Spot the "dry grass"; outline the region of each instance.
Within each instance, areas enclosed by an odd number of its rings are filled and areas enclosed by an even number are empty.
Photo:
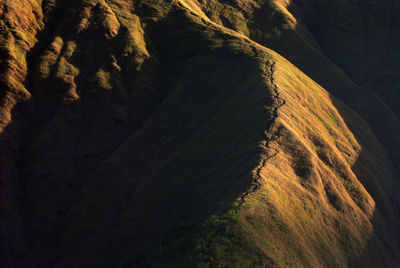
[[[385,245],[389,224],[395,224],[389,193],[398,186],[390,159],[382,146],[363,119],[286,59],[265,46],[275,49],[318,77],[340,93],[342,85],[355,90],[361,99],[339,96],[358,107],[369,106],[369,99],[336,68],[325,64],[328,60],[321,55],[298,15],[292,10],[290,1],[144,0],[137,5],[133,1],[115,0],[75,1],[60,13],[61,17],[32,68],[32,95],[37,109],[46,120],[28,137],[24,152],[24,186],[23,199],[27,241],[39,259],[67,266],[80,265],[136,266],[142,264],[213,267],[346,267],[353,263],[361,265],[374,263],[372,256],[361,257],[370,245],[378,258],[391,258]],[[43,26],[40,2],[2,1],[10,7],[5,20],[8,24],[0,40],[2,79],[6,92],[1,100],[1,127],[11,122],[11,110],[18,101],[30,98],[24,84],[28,68],[26,54],[36,41],[36,33]],[[169,256],[153,258],[159,253],[159,241],[165,233],[167,237],[164,247]],[[11,199],[3,208],[8,212],[16,206]],[[168,240],[170,229],[178,231]],[[57,252],[61,257],[56,260],[50,259]]]
[[[244,206],[241,210],[244,216],[243,221],[252,237],[257,241],[261,237],[259,244],[264,250],[268,256],[278,263],[287,257],[296,265],[307,267],[346,266],[349,260],[354,257],[354,252],[361,252],[372,232],[371,222],[375,206],[374,201],[358,180],[351,168],[361,152],[361,148],[332,103],[331,98],[327,92],[285,60],[276,57],[276,70],[273,75],[281,98],[285,100],[285,105],[280,108],[276,127],[282,127],[280,138],[269,145],[266,154],[275,149],[279,153],[267,162],[261,172],[261,189],[245,198],[250,208]]]

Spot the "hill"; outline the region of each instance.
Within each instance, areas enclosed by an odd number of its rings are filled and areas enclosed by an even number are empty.
[[[0,224],[0,265],[9,267],[396,267],[400,256],[399,198],[400,124],[398,119],[397,94],[396,1],[360,1],[206,0],[152,0],[130,1],[121,0],[27,1],[2,0],[0,6],[1,23],[0,54],[1,92],[0,101]]]

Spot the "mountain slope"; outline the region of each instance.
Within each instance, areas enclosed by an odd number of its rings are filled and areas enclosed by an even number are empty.
[[[1,57],[2,75],[0,156],[1,204],[1,245],[0,262],[6,267],[80,267],[195,266],[348,267],[393,267],[399,262],[399,150],[400,124],[392,109],[352,76],[347,74],[323,53],[326,48],[309,20],[321,8],[310,1],[204,1],[187,0],[171,1],[76,0],[72,1],[3,1],[1,5],[2,22]]]

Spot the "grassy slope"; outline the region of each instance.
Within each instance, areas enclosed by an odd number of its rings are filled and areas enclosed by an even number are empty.
[[[322,37],[320,42],[322,46],[327,43],[336,44],[343,49],[347,49],[343,42],[336,42],[337,39],[352,40],[354,35],[344,35],[342,31],[331,31],[331,24],[324,24],[328,19],[324,17],[326,10],[317,8],[321,5],[306,0],[300,1],[279,1],[275,0],[261,1],[237,1],[230,3],[222,1],[212,0],[208,1],[200,1],[205,13],[216,22],[245,34],[255,41],[278,52],[336,97],[356,111],[369,125],[389,153],[395,165],[399,167],[400,155],[396,149],[400,142],[400,123],[394,113],[382,100],[378,98],[369,90],[357,84],[346,75],[345,71],[324,55],[325,49],[321,50],[320,45],[305,25],[303,18],[314,18],[313,25],[318,28]],[[346,24],[351,28],[360,16],[343,15],[347,20],[341,21],[339,17],[335,16],[336,25]],[[328,8],[329,12],[343,13],[340,11],[352,12],[342,1],[338,1],[347,7],[345,9],[339,3],[336,8]],[[345,55],[343,59],[350,65],[354,62],[353,59],[359,54],[355,53],[349,57]],[[349,49],[359,51],[358,46],[353,43],[349,45]],[[373,45],[375,38],[366,38],[364,41]],[[365,56],[372,60],[376,57],[372,52]],[[375,24],[383,28],[381,21],[377,20]],[[389,57],[393,62],[397,56]],[[394,90],[396,87],[388,87],[388,90]],[[354,61],[357,66],[360,60]],[[371,64],[361,64],[366,67]],[[332,16],[325,14],[328,18]],[[365,81],[369,79],[368,75]]]
[[[235,1],[234,5],[221,1],[166,1],[146,0],[139,3],[119,0],[84,0],[53,8],[50,1],[48,22],[52,24],[37,45],[38,56],[30,66],[29,87],[38,117],[23,147],[15,146],[22,154],[19,177],[23,186],[20,211],[23,215],[26,245],[34,257],[31,265],[65,267],[103,267],[163,265],[182,266],[296,266],[313,267],[379,264],[390,267],[398,252],[391,235],[397,234],[395,210],[397,203],[393,193],[398,186],[391,161],[396,154],[390,151],[390,158],[365,121],[281,56],[250,40],[247,36],[275,49],[302,67],[316,77],[354,109],[378,103],[374,109],[387,109],[354,84],[318,51],[318,45],[302,24],[286,8],[286,3],[267,1]],[[19,252],[6,255],[11,263],[16,263],[13,255],[27,257],[29,253]],[[370,119],[374,130],[380,126],[368,112],[361,115]],[[342,84],[354,94],[347,98],[342,92]],[[395,140],[397,136],[395,121],[389,141]],[[304,60],[311,55],[316,56],[313,64]],[[1,137],[9,135],[7,128]],[[22,241],[16,246],[25,247]]]
[[[375,267],[376,263],[391,266],[394,262],[382,263],[383,259],[393,260],[396,255],[385,247],[387,233],[382,235],[381,231],[397,223],[388,198],[382,189],[384,187],[398,187],[394,169],[386,153],[364,121],[347,107],[332,97],[322,88],[281,57],[270,51],[262,50],[256,53],[264,70],[269,70],[264,74],[266,81],[275,85],[279,98],[286,103],[277,110],[279,115],[273,128],[266,138],[272,142],[259,142],[264,151],[260,158],[260,163],[253,171],[253,178],[260,183],[256,191],[246,196],[243,203],[220,218],[213,217],[202,226],[196,227],[176,242],[172,233],[171,244],[165,248],[164,257],[158,263],[168,263],[172,266],[195,264],[226,267],[257,266],[269,265],[273,266],[334,267],[344,267],[351,264]],[[347,123],[360,134],[357,138],[351,133],[333,103],[352,120]],[[375,253],[371,258],[359,259],[368,243],[373,244]],[[382,211],[378,210],[373,199],[360,182],[361,181],[369,186]],[[269,54],[274,65],[269,61],[261,63]],[[382,218],[382,212],[390,218],[387,222]],[[376,224],[376,233],[372,223]],[[364,149],[362,144],[369,144]]]
[[[375,236],[371,222],[377,218],[382,221],[381,213],[376,207],[376,203],[361,183],[371,185],[375,192],[374,197],[382,208],[389,205],[387,196],[379,192],[381,184],[395,182],[396,178],[389,159],[383,149],[363,121],[346,107],[340,107],[350,113],[352,120],[347,122],[366,135],[358,139],[351,133],[333,104],[332,99],[324,90],[285,61],[276,63],[275,79],[280,97],[286,101],[280,112],[276,127],[284,127],[281,131],[282,137],[269,146],[279,152],[261,171],[262,185],[260,191],[249,197],[248,204],[243,207],[244,221],[254,239],[258,240],[260,232],[264,234],[260,243],[275,261],[282,264],[282,259],[288,258],[295,266],[314,267],[344,267],[353,261],[361,265],[374,267],[376,259],[361,259],[357,257],[363,250],[367,243],[366,238],[373,240],[374,250],[381,259],[390,258],[390,254]],[[376,164],[364,164],[365,160]],[[393,218],[393,210],[387,213]],[[363,149],[362,144],[368,144],[367,148]],[[372,154],[362,150],[372,150]],[[387,224],[393,224],[390,219]]]

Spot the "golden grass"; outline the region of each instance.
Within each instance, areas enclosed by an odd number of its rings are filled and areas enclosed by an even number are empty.
[[[151,6],[151,17],[144,20],[134,13],[133,1],[115,0],[86,0],[70,11],[79,18],[69,27],[80,37],[86,34],[97,34],[104,39],[94,51],[79,51],[84,41],[57,35],[37,60],[33,80],[37,96],[44,96],[51,101],[59,98],[65,102],[79,101],[76,78],[83,73],[94,80],[87,94],[98,91],[127,96],[126,87],[133,92],[130,97],[104,101],[117,116],[106,122],[129,120],[128,112],[130,107],[122,107],[121,117],[114,109],[117,105],[146,102],[136,110],[145,110],[148,102],[158,103],[160,94],[151,83],[160,78],[152,73],[159,62],[153,62],[151,68],[144,63],[157,53],[149,49],[150,42],[145,34],[147,23],[164,21],[170,11],[183,10],[175,20],[180,20],[187,31],[171,44],[157,44],[170,49],[156,51],[171,61],[181,64],[168,66],[168,87],[162,94],[175,96],[162,104],[160,110],[168,115],[149,122],[140,127],[143,132],[147,129],[152,136],[149,142],[139,131],[132,136],[129,146],[155,155],[159,146],[166,149],[159,157],[164,166],[156,162],[148,178],[168,181],[167,185],[170,189],[153,192],[153,199],[140,199],[115,185],[114,169],[100,166],[98,177],[93,177],[82,193],[83,201],[70,210],[78,224],[70,226],[72,234],[77,235],[81,230],[108,233],[107,217],[113,214],[116,206],[127,219],[118,230],[121,234],[125,229],[129,231],[135,215],[130,214],[132,210],[150,208],[141,219],[144,226],[154,219],[164,219],[166,225],[177,219],[169,215],[153,215],[165,204],[172,206],[179,203],[174,193],[178,193],[190,200],[192,193],[180,193],[182,185],[192,190],[194,195],[207,197],[216,188],[222,192],[236,182],[235,174],[229,174],[229,170],[249,164],[251,159],[260,161],[246,179],[257,178],[260,188],[245,195],[243,204],[239,208],[235,231],[245,235],[244,252],[260,252],[279,267],[346,267],[352,260],[359,258],[370,239],[376,244],[372,222],[377,210],[375,202],[364,186],[365,181],[372,188],[380,186],[379,179],[392,180],[390,161],[369,128],[361,118],[333,97],[323,88],[278,54],[249,39],[259,33],[272,39],[284,36],[284,31],[295,31],[299,22],[288,10],[291,1],[235,1],[228,5],[220,1],[175,0],[169,5],[167,1],[145,0],[141,4]],[[16,13],[11,17],[14,28],[0,42],[1,50],[9,67],[5,73],[4,82],[10,90],[2,100],[0,114],[1,127],[11,120],[10,112],[16,101],[15,95],[22,99],[30,98],[23,84],[27,72],[26,53],[34,44],[36,33],[42,26],[39,2],[35,1],[24,11],[20,7],[25,1],[6,1]],[[101,136],[93,144],[108,157],[114,146],[120,146],[121,134],[101,122]],[[258,140],[258,128],[263,121],[269,122],[275,104],[267,104],[267,95],[271,92],[275,101],[285,103],[278,108],[273,127],[261,126],[268,140]],[[217,155],[222,156],[208,165],[213,169],[203,181],[196,177],[197,164],[205,163]],[[262,25],[254,21],[255,14],[267,10],[271,14]],[[236,83],[226,86],[233,76],[239,77],[248,68],[253,72]],[[240,144],[242,131],[235,123],[248,125],[246,143]],[[138,137],[153,144],[155,149],[143,148]],[[200,202],[193,205],[199,211],[216,205],[205,205]],[[349,123],[353,130],[364,135],[363,142],[349,130]],[[125,153],[129,156],[133,151],[122,147],[115,155]],[[200,129],[209,128],[206,144]],[[349,119],[345,123],[337,108],[347,114]],[[255,117],[258,121],[251,125],[246,117]],[[171,112],[176,105],[187,110]],[[202,88],[203,81],[209,78],[208,88]],[[129,175],[132,167],[127,164],[124,171]],[[114,189],[121,191],[129,197],[121,197]],[[191,112],[197,123],[183,112]],[[228,199],[236,198],[230,193],[223,193]],[[211,203],[224,198],[214,196],[215,200],[206,200]],[[171,152],[169,146],[181,150]],[[120,166],[119,158],[111,157]],[[123,205],[113,202],[122,199]],[[250,160],[243,158],[252,153]],[[368,143],[369,153],[363,145]],[[33,30],[23,31],[23,26]],[[138,209],[136,204],[146,204]],[[216,67],[212,74],[208,69]],[[151,108],[143,114],[152,113]],[[222,236],[221,241],[226,242],[226,237]],[[45,211],[52,216],[54,211]],[[87,57],[88,64],[81,59]],[[103,167],[108,173],[101,173]],[[22,18],[15,16],[18,11]],[[37,17],[33,18],[33,8]],[[125,154],[123,161],[129,160]],[[208,182],[211,186],[203,187]]]
[[[3,86],[2,91],[2,96],[0,112],[0,125],[4,127],[11,121],[11,111],[18,102],[27,100],[30,96],[24,85],[27,72],[26,54],[34,45],[37,41],[35,37],[37,33],[43,26],[43,16],[40,3],[39,1],[11,0],[5,0],[1,2],[0,11],[2,18],[0,25],[0,51],[1,55],[0,64],[2,71],[0,82]],[[1,127],[0,133],[3,131]]]
[[[280,137],[269,144],[265,151],[265,155],[271,155],[271,152],[279,152],[276,156],[268,160],[261,170],[261,186],[258,191],[247,196],[244,205],[240,208],[241,224],[245,233],[252,237],[262,251],[284,268],[288,260],[297,267],[347,267],[348,263],[362,253],[369,239],[374,236],[371,222],[375,211],[375,202],[352,170],[362,151],[362,147],[348,128],[332,102],[332,97],[321,87],[288,62],[271,51],[274,56],[275,68],[273,75],[280,98],[286,102],[278,111],[279,115],[276,122],[275,131],[280,128]],[[375,174],[380,174],[377,168],[364,166],[370,177],[361,180],[376,180]],[[359,117],[354,116],[352,125],[366,125]],[[377,153],[376,157],[380,163],[384,162],[385,155]],[[377,144],[376,140],[370,139],[370,144]]]

